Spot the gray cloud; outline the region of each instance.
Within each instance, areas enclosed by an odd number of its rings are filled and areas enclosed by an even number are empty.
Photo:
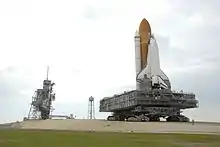
[[[214,28],[210,29],[210,31],[206,31],[202,33],[200,31],[208,27],[205,27],[200,30],[193,31],[188,38],[186,36],[186,41],[188,41],[188,46],[187,50],[181,50],[181,48],[172,48],[169,43],[170,42],[169,38],[158,37],[158,41],[161,48],[160,49],[161,65],[163,70],[167,74],[171,81],[172,87],[174,89],[183,90],[187,92],[194,92],[200,104],[199,108],[187,114],[192,117],[196,115],[196,119],[205,120],[212,118],[212,120],[219,121],[220,115],[216,114],[219,110],[218,105],[220,102],[218,95],[220,95],[219,87],[220,79],[220,65],[219,67],[220,61],[220,52],[218,49],[218,38]],[[175,64],[174,68],[179,68],[179,70],[175,70],[167,68],[171,64]],[[205,37],[208,35],[210,37]],[[218,29],[215,30],[218,31]]]
[[[0,100],[7,98],[7,99],[14,100],[17,96],[21,95],[21,91],[26,89],[29,88],[31,83],[19,77],[16,76],[19,76],[15,74],[19,74],[16,68],[17,67],[9,67],[4,70],[1,70],[0,73],[0,93],[1,95]]]
[[[220,121],[220,114],[218,114],[219,110],[219,105],[220,101],[218,97],[220,93],[219,90],[220,76],[219,78],[220,71],[219,67],[218,69],[212,70],[211,72],[207,72],[204,70],[199,70],[192,72],[181,72],[177,73],[174,75],[170,76],[172,84],[172,87],[175,88],[182,89],[188,92],[192,92],[196,94],[196,97],[199,101],[199,108],[191,112],[190,116],[194,115],[198,115],[196,117],[196,119],[202,120],[215,121]]]
[[[30,102],[31,102],[31,97],[34,91],[35,84],[34,86],[33,81],[34,81],[33,77],[32,77],[27,76],[32,73],[27,68],[23,68],[14,66],[12,66],[0,71],[0,102],[1,100],[0,107],[0,112],[1,110],[0,117],[0,123],[3,122],[7,122],[13,120],[20,120],[25,116],[27,116]],[[28,79],[30,78],[33,80],[32,81]]]
[[[217,120],[217,117],[220,118],[218,105],[220,101],[218,97],[220,94],[219,87],[220,79],[220,58],[219,42],[220,26],[220,8],[219,10],[220,2],[219,0],[203,1],[196,0],[190,1],[179,1],[173,0],[168,2],[170,2],[172,6],[172,13],[155,18],[153,24],[153,28],[155,32],[160,49],[161,66],[164,71],[169,76],[173,89],[183,89],[184,91],[195,92],[196,95],[200,102],[200,108],[190,113],[191,115],[196,114],[198,119],[206,119]],[[0,112],[0,122],[19,119],[27,115],[31,97],[35,89],[39,87],[43,79],[35,78],[40,76],[36,72],[29,69],[12,66],[0,71]],[[103,57],[109,62],[105,64],[107,66],[99,71],[92,71],[93,68],[89,67],[89,73],[80,77],[91,79],[92,82],[100,83],[98,87],[93,87],[87,91],[89,96],[92,91],[88,91],[94,89],[101,93],[97,94],[97,101],[103,96],[108,96],[115,92],[123,91],[127,89],[134,88],[134,85],[121,87],[115,89],[114,88],[104,91],[96,89],[102,88],[102,84],[106,83],[110,84],[115,83],[108,75],[108,79],[104,76],[99,79],[88,76],[101,74],[103,69],[110,70],[116,70],[113,64],[117,64],[118,61],[111,61],[119,55]],[[78,116],[87,116],[87,101],[75,104],[71,103],[56,103],[56,113],[61,114],[74,113]],[[105,5],[105,7],[92,5],[88,5],[83,12],[83,17],[89,20],[97,20],[102,19],[111,15],[110,8]],[[101,48],[106,45],[99,42],[102,38],[94,40],[98,43],[91,41],[90,44],[94,45],[89,48],[90,52],[86,54],[91,54],[97,51],[101,54],[110,54],[111,47],[107,51]],[[103,65],[98,61],[95,61],[85,62],[85,66],[95,66],[95,64]],[[121,66],[125,66],[129,60],[127,56],[120,61]],[[72,70],[68,76],[72,76],[72,73],[80,74],[84,73],[80,70]],[[122,78],[118,77],[120,71],[117,68],[117,73],[112,73],[112,77],[117,76],[118,80]],[[99,28],[107,34],[110,29]],[[86,40],[90,40],[93,36],[91,33],[88,38],[85,34]],[[118,52],[118,45],[120,42],[114,42]],[[62,84],[67,84],[64,82],[57,85],[62,87]],[[64,80],[68,81],[70,79],[66,76]],[[68,92],[75,88],[69,87]],[[103,116],[105,114],[97,113],[97,115]],[[98,28],[99,24],[92,24]],[[72,98],[72,95],[67,94],[68,97]],[[99,46],[100,50],[94,48]],[[98,101],[96,105],[98,112]],[[120,66],[120,70],[125,69]],[[132,13],[128,12],[128,16]],[[128,18],[124,17],[124,21]],[[86,23],[86,27],[90,29]],[[60,53],[57,57],[61,57]],[[76,78],[71,82],[75,82]],[[116,16],[121,18],[121,15]],[[68,58],[73,58],[72,55]],[[116,25],[112,27],[117,28]],[[129,81],[128,84],[133,83]],[[86,45],[82,44],[81,47]],[[62,81],[63,77],[59,80]],[[63,90],[64,94],[66,89]],[[74,58],[77,58],[75,54]]]
[[[165,21],[168,26],[164,27],[172,30],[173,24],[171,26],[169,22],[176,21],[176,25],[179,24],[179,28],[181,26],[179,33],[175,27],[175,30],[177,33],[168,37],[163,37],[163,34],[157,34],[160,48],[161,66],[165,69],[165,73],[167,73],[171,81],[173,89],[182,89],[189,92],[194,92],[196,96],[200,103],[200,108],[187,112],[188,115],[196,117],[196,119],[213,121],[211,120],[220,121],[220,115],[216,112],[220,111],[220,110],[218,105],[220,101],[218,97],[220,94],[219,87],[220,79],[219,74],[220,76],[220,51],[218,47],[219,45],[220,23],[220,19],[219,17],[220,11],[219,7],[220,3],[219,1],[209,1],[205,2],[197,1],[190,1],[190,3],[173,1],[174,7],[176,11],[170,18]],[[195,15],[201,15],[202,20],[197,22],[194,19],[194,24],[186,23],[190,18],[192,22]],[[167,68],[175,64],[174,68],[179,68],[179,70],[174,70]],[[172,45],[174,42],[175,46]]]

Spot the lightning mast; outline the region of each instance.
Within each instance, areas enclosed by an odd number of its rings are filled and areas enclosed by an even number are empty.
[[[88,111],[88,119],[95,119],[95,110],[94,101],[94,97],[90,96],[92,97],[89,97]]]

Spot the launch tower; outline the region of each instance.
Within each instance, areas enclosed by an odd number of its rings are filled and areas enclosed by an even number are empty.
[[[166,75],[160,68],[159,54],[159,50],[155,36],[152,33],[151,28],[149,23],[145,18],[140,22],[139,31],[136,31],[134,39],[135,41],[135,52],[136,74],[136,90],[124,92],[125,93],[115,95],[110,97],[106,97],[100,100],[100,112],[113,112],[113,116],[108,116],[108,120],[112,120],[122,121],[126,119],[128,121],[159,121],[161,117],[166,118],[167,121],[187,122],[190,119],[181,114],[183,109],[196,108],[198,107],[198,102],[195,98],[195,93],[187,93],[182,91],[178,92],[171,90],[171,86],[169,78]]]
[[[28,116],[27,120],[28,119],[49,119],[50,117],[50,113],[51,113],[53,109],[52,108],[52,101],[56,100],[55,99],[55,93],[53,91],[53,87],[55,84],[56,83],[52,83],[51,80],[48,80],[49,66],[47,69],[47,77],[43,82],[43,88],[41,89],[37,89],[34,93],[31,104]]]

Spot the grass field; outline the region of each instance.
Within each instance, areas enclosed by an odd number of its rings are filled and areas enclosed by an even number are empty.
[[[87,132],[82,132],[60,131],[38,131],[16,130],[0,130],[0,147],[196,147],[220,147],[220,135],[195,135],[173,134],[148,134],[126,133],[109,133]]]

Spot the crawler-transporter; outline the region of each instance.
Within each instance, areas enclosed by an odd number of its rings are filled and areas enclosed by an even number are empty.
[[[167,121],[173,121],[180,122],[178,121],[187,122],[190,120],[188,118],[181,114],[181,109],[197,108],[198,101],[195,99],[195,95],[192,93],[175,92],[168,89],[158,89],[154,88],[156,89],[141,91],[135,90],[133,91],[125,92],[122,94],[104,98],[100,102],[100,112],[113,112],[113,116],[108,116],[107,120],[111,120],[124,121],[124,120],[131,121],[160,121],[160,117],[166,118]]]

